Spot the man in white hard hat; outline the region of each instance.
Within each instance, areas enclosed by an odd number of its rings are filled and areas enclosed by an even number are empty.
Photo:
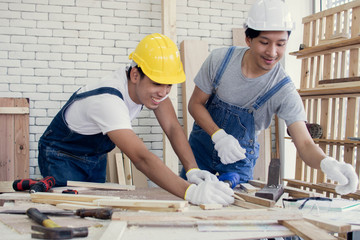
[[[57,186],[65,186],[68,180],[94,182],[105,182],[106,174],[106,153],[110,151],[116,146],[130,158],[134,165],[155,183],[176,196],[183,198],[194,204],[211,203],[217,203],[225,205],[231,204],[234,200],[233,191],[227,184],[218,180],[212,173],[198,169],[195,159],[182,128],[177,119],[172,103],[167,97],[173,85],[185,81],[185,76],[177,47],[169,38],[161,34],[155,33],[147,36],[140,42],[133,53],[128,57],[133,61],[128,69],[123,68],[95,83],[84,86],[74,93],[50,124],[40,139],[39,144],[39,165],[42,176],[54,176]],[[186,169],[190,172],[188,182],[176,175],[155,155],[149,151],[133,130],[131,124],[144,106],[153,111],[162,128],[168,137],[177,155]]]
[[[358,177],[351,165],[336,160],[326,155],[313,141],[305,125],[306,117],[301,99],[293,83],[279,62],[284,55],[289,36],[293,26],[290,15],[284,2],[280,0],[257,0],[250,10],[245,24],[246,42],[249,47],[235,47],[216,49],[208,57],[194,79],[196,86],[190,100],[188,109],[195,121],[189,140],[199,167],[204,170],[219,174],[219,180],[228,181],[232,187],[252,179],[254,166],[258,157],[259,145],[257,141],[257,136],[260,131],[269,127],[274,114],[285,120],[294,143],[301,157],[307,165],[317,169],[321,169],[329,178],[339,183],[335,190],[340,194],[346,194],[356,191],[358,183]],[[185,170],[182,170],[182,177],[186,177]]]

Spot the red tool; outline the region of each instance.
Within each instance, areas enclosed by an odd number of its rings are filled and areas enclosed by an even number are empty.
[[[55,185],[55,178],[51,176],[48,176],[42,179],[37,183],[36,183],[30,187],[30,193],[41,192],[46,192],[52,187]]]
[[[39,180],[31,179],[23,179],[15,180],[13,183],[13,189],[16,191],[23,191],[28,190],[31,192],[29,193],[40,192],[46,192],[52,187],[55,185],[55,181],[54,177],[50,176],[48,176],[44,178]]]
[[[30,187],[38,182],[39,182],[39,180],[31,179],[18,179],[20,180],[15,180],[13,183],[13,189],[16,191],[21,191],[30,190]]]
[[[62,193],[67,194],[78,194],[78,191],[76,190],[70,189],[66,189],[68,190],[63,190]]]

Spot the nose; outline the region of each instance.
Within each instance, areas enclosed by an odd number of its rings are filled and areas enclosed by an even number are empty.
[[[268,48],[267,46],[267,50],[266,52],[269,56],[274,58],[275,56],[276,58],[277,53],[277,49],[275,45],[273,44],[269,44]]]
[[[169,95],[169,93],[171,89],[171,85],[163,84],[165,85],[161,85],[161,88],[159,92],[159,95],[162,97],[166,96],[168,93]]]

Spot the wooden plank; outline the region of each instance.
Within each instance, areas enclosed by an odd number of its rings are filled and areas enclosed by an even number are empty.
[[[12,186],[13,182],[14,181],[0,181],[0,193],[4,193],[15,192],[15,191]]]
[[[132,169],[132,164],[129,158],[123,153],[124,170],[125,175],[125,179],[126,185],[132,185],[133,183],[132,176],[132,172],[131,167]]]
[[[315,225],[316,226],[329,232],[341,233],[350,232],[351,230],[351,224],[341,223],[329,220],[322,220],[318,218],[308,217],[304,217],[305,220]]]
[[[300,59],[309,57],[311,54],[315,54],[319,55],[320,53],[327,52],[330,50],[341,49],[345,46],[347,46],[347,48],[356,48],[357,45],[360,44],[360,36],[358,36],[352,38],[335,42],[327,44],[318,45],[311,47],[305,48],[302,50],[294,52],[288,54],[293,55]]]
[[[224,206],[222,204],[218,204],[214,203],[210,204],[210,203],[208,204],[200,204],[199,207],[204,210],[209,210],[220,209]]]
[[[0,181],[15,180],[14,173],[15,165],[15,161],[14,130],[15,126],[14,125],[14,115],[0,115],[0,172]],[[14,106],[14,98],[0,98],[0,107],[5,107]]]
[[[148,179],[142,172],[137,169],[133,163],[131,163],[132,179],[133,185],[137,188],[148,188]]]
[[[159,200],[139,199],[96,199],[92,201],[97,205],[101,206],[116,207],[135,207],[139,208],[143,207],[154,208],[170,208],[181,209],[187,207],[188,207],[188,201],[174,200]]]
[[[207,57],[209,53],[208,52],[208,44],[206,41],[198,40],[183,40],[180,45],[181,58],[183,63],[184,70],[186,75],[186,81],[182,85],[182,103],[184,126],[184,130],[187,137],[188,138],[192,129],[194,121],[188,110],[188,106],[189,100],[191,96],[195,86],[194,79],[200,68],[203,63]]]
[[[67,186],[70,187],[84,187],[98,189],[118,190],[135,190],[135,186],[127,185],[122,185],[115,183],[98,183],[90,182],[72,181],[67,181]]]
[[[68,201],[87,202],[92,202],[97,199],[119,199],[119,197],[109,196],[90,195],[82,194],[68,194],[54,193],[39,192],[30,194],[31,200],[42,199],[55,200],[59,201],[61,200]]]
[[[124,233],[127,228],[127,222],[121,221],[111,221],[102,235],[101,234],[100,240],[121,240]]]
[[[281,220],[287,220],[302,219],[302,214],[298,212],[280,209],[277,211],[268,211],[265,209],[257,209],[255,210],[224,211],[218,210],[209,211],[181,212],[170,212],[166,213],[156,212],[114,212],[112,216],[112,220],[128,221],[134,223],[132,224],[139,223],[137,224],[157,222],[156,223],[164,222],[168,224],[181,223],[179,222],[189,223],[193,223],[199,221],[237,220],[272,220],[276,221]]]
[[[316,240],[320,239],[325,240],[333,240],[338,239],[333,236],[329,234],[324,230],[320,228],[305,220],[280,220],[279,223],[288,228],[297,235],[305,240]]]
[[[162,33],[170,38],[175,44],[177,43],[176,28],[176,0],[161,0],[162,12],[162,16],[161,20],[162,26]],[[179,163],[178,158],[175,153],[172,147],[170,142],[165,133],[163,133],[163,157],[165,165],[171,169],[175,174],[179,175]],[[169,94],[169,99],[170,99],[175,110],[175,113],[178,114],[178,95],[177,84],[171,90]]]
[[[113,150],[108,153],[107,154],[107,170],[106,168],[107,174],[107,182],[116,183],[118,183],[119,182],[117,173],[117,169],[115,156],[117,153],[121,153],[120,149],[117,147],[116,146]]]
[[[29,114],[29,108],[27,107],[0,107],[0,114]]]
[[[243,28],[234,28],[232,29],[233,35],[233,45],[236,46],[240,46],[247,47],[246,40],[245,29]]]
[[[123,157],[122,153],[115,153],[115,160],[117,172],[118,184],[122,185],[126,185],[125,176],[124,168]]]
[[[239,196],[245,200],[245,201],[256,204],[267,207],[274,207],[276,202],[275,201],[262,198],[252,195],[244,193],[238,192],[233,192],[238,196]]]
[[[29,164],[30,166],[29,159],[29,114],[23,114],[19,115],[14,115],[14,142],[15,146],[14,160],[15,164],[14,165],[14,179],[20,179],[29,178]],[[22,98],[18,98],[14,100],[15,107],[26,108],[29,110],[29,104],[28,99]]]
[[[233,205],[241,207],[247,209],[267,209],[267,207],[252,203],[241,200],[235,199],[235,200],[233,204]]]

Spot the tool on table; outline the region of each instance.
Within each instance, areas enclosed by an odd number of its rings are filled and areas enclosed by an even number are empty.
[[[98,208],[94,209],[79,209],[75,211],[67,210],[37,210],[41,213],[46,215],[55,216],[78,216],[82,218],[87,217],[91,217],[99,219],[111,219],[112,213],[113,213],[113,209],[109,208]],[[0,211],[0,214],[26,214],[26,210],[6,210],[4,211]]]
[[[276,158],[272,159],[271,159],[269,166],[268,175],[268,182],[266,186],[260,190],[255,193],[255,196],[271,200],[277,201],[281,196],[284,192],[284,188],[282,184],[279,184],[280,174],[280,159]]]
[[[66,189],[68,190],[63,190],[62,193],[67,194],[78,194],[78,191],[73,189]]]
[[[19,179],[14,181],[13,184],[13,189],[16,191],[23,191],[28,190],[31,192],[29,193],[40,192],[46,192],[52,187],[55,185],[55,178],[51,176],[48,176],[44,178],[39,180],[31,179]]]
[[[233,190],[240,182],[240,175],[236,172],[228,172],[221,174],[218,178],[219,180],[229,184],[229,185]]]
[[[31,219],[43,226],[32,226],[31,229],[41,233],[33,233],[30,235],[34,238],[47,239],[70,239],[74,237],[88,237],[88,227],[69,228],[71,227],[62,227],[57,224],[46,216],[45,214],[41,213],[38,209],[34,208],[30,208],[25,212]]]

